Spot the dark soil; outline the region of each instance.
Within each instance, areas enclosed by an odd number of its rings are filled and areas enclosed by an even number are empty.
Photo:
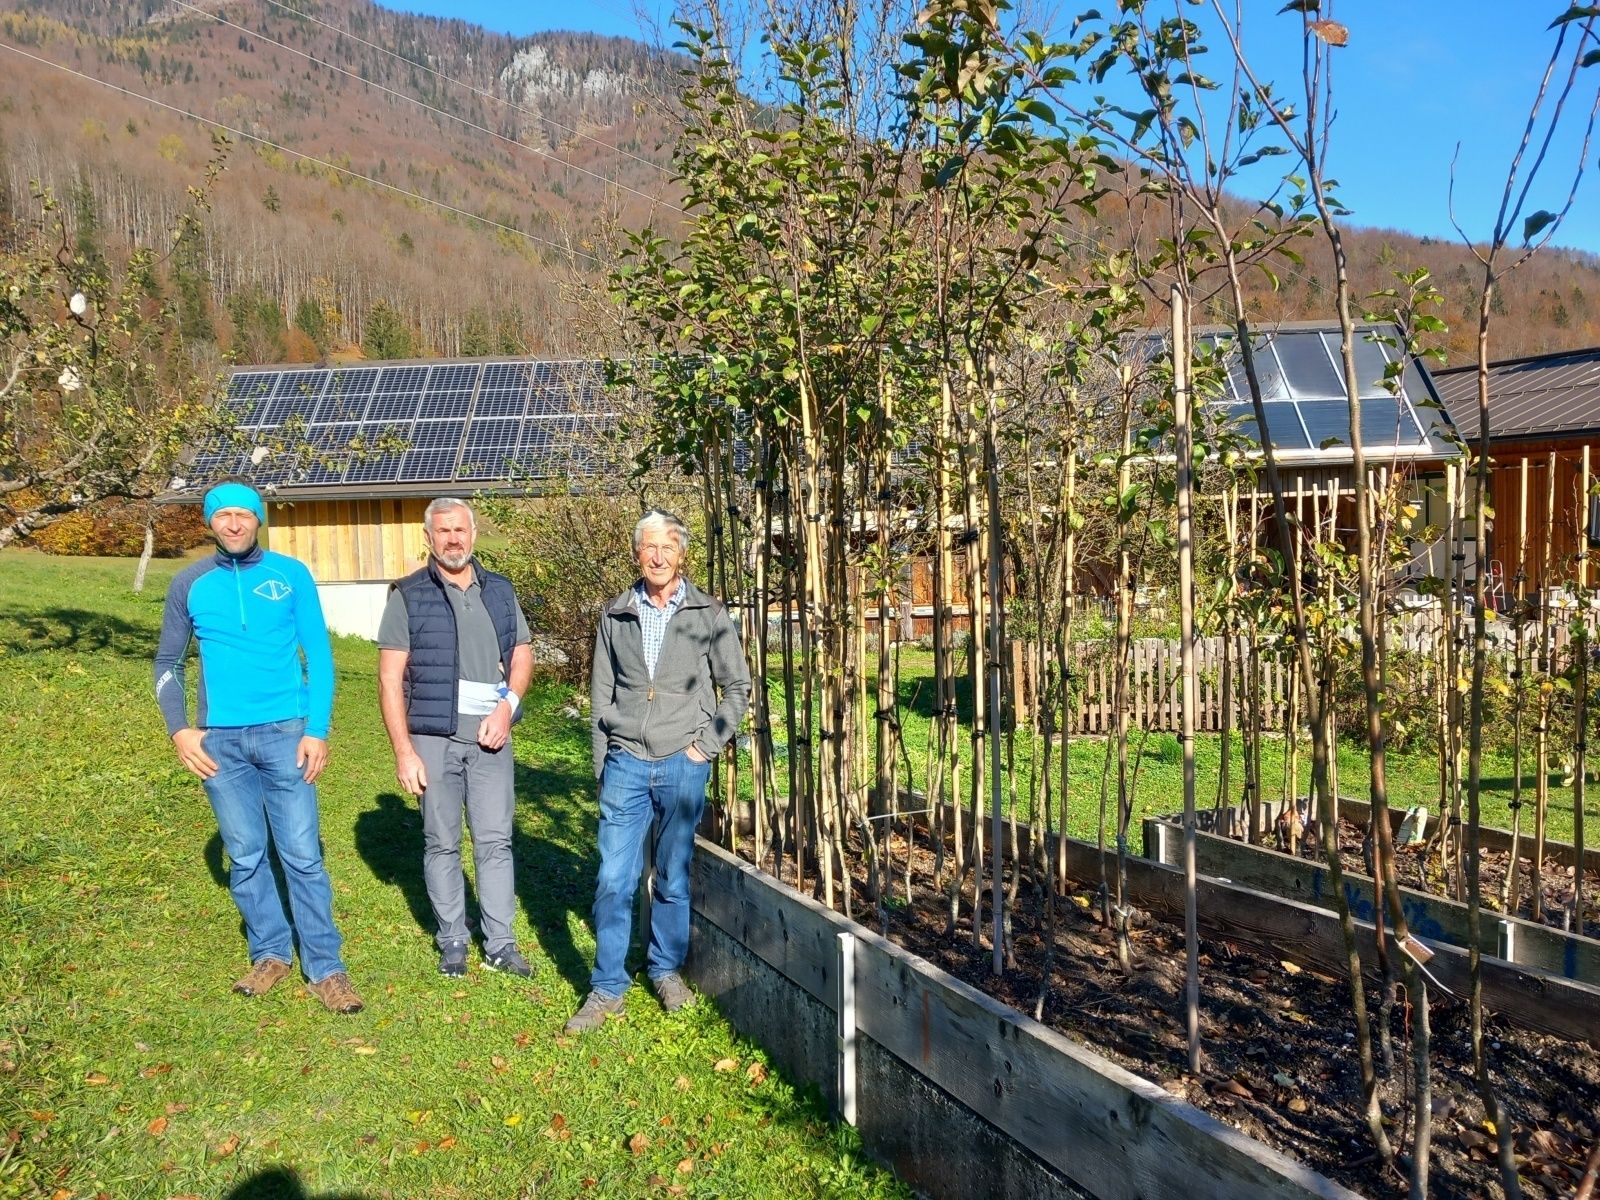
[[[911,898],[903,890],[907,848],[902,829],[891,841],[895,896],[880,910],[874,905],[859,863],[852,899],[856,918],[953,975],[1030,1015],[1242,1131],[1367,1196],[1405,1195],[1406,1178],[1377,1165],[1361,1114],[1361,1087],[1348,983],[1221,940],[1201,939],[1201,1033],[1205,1065],[1199,1078],[1187,1074],[1182,926],[1140,914],[1131,935],[1132,972],[1118,967],[1114,933],[1100,922],[1099,881],[1074,881],[1054,907],[1054,951],[1042,891],[1024,884],[1012,915],[1010,960],[1003,977],[992,976],[990,941],[973,939],[970,876],[954,931],[948,930],[948,901],[932,880],[933,855],[920,829],[910,850]],[[1511,1121],[1526,1196],[1570,1196],[1600,1125],[1600,1055],[1584,1045],[1510,1027],[1501,1017],[1488,1016],[1485,1034],[1490,1070],[1503,1112]],[[1479,1197],[1500,1194],[1493,1138],[1483,1127],[1483,1109],[1473,1086],[1468,1007],[1436,993],[1431,999],[1433,1127],[1430,1195],[1437,1197]],[[1380,1095],[1390,1136],[1403,1156],[1412,1151],[1411,1080],[1406,1006],[1403,991],[1389,1014],[1393,1066],[1385,1073],[1380,1054]],[[1377,1026],[1381,986],[1372,981],[1366,995]]]
[[[1542,903],[1536,916],[1532,906],[1533,863],[1523,860],[1518,901],[1513,915],[1541,922],[1551,927],[1570,931],[1575,872],[1572,867],[1550,861],[1544,862],[1541,877]],[[1397,869],[1401,886],[1457,899],[1454,865],[1459,851],[1452,849],[1452,869],[1447,876],[1437,846],[1426,842],[1396,849]],[[1504,913],[1505,880],[1510,860],[1508,851],[1480,849],[1480,884],[1485,909]],[[1364,848],[1365,827],[1340,820],[1340,856],[1346,869],[1369,875]],[[1583,935],[1600,939],[1600,877],[1592,868],[1585,873]],[[1321,851],[1314,846],[1302,847],[1301,856],[1321,859]],[[1594,856],[1586,856],[1586,864],[1594,861]],[[1464,887],[1459,898],[1465,900]]]

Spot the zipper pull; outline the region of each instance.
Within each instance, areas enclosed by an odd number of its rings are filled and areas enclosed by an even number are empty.
[[[647,690],[647,702],[653,702],[655,696],[655,692],[653,686]]]

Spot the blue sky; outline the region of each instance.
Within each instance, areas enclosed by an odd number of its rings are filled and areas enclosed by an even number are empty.
[[[1509,164],[1555,37],[1545,27],[1568,6],[1565,0],[1336,0],[1330,14],[1350,29],[1349,45],[1336,53],[1334,81],[1338,112],[1329,172],[1341,181],[1341,197],[1358,223],[1453,240],[1448,197],[1451,161],[1460,142],[1455,189],[1455,215],[1475,240],[1489,235]],[[579,5],[544,2],[516,5],[479,0],[388,0],[395,7],[464,19],[515,34],[563,28],[645,38],[638,13],[664,14],[671,7],[656,0],[586,0]],[[1248,0],[1245,49],[1261,76],[1278,81],[1280,94],[1299,87],[1298,22],[1290,16],[1276,16],[1279,0]],[[1600,64],[1580,73],[1586,92],[1566,115],[1563,136],[1552,149],[1527,209],[1559,208],[1568,191],[1583,123],[1600,84]],[[1595,145],[1578,195],[1558,237],[1559,243],[1600,254],[1600,144]],[[1055,3],[1053,9],[1068,20],[1079,6]],[[1225,42],[1212,47],[1213,64],[1226,54]],[[1196,6],[1186,10],[1194,18],[1208,9]]]

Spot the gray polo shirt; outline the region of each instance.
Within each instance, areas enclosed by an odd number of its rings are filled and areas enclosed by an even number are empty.
[[[474,577],[464,589],[446,581],[444,590],[453,609],[457,629],[459,678],[467,683],[497,686],[505,681],[492,617],[483,606],[480,586]],[[378,643],[384,649],[410,652],[409,623],[402,592],[392,589],[379,626]],[[476,742],[481,716],[464,693],[458,708],[455,741]],[[516,645],[528,644],[532,637],[519,605],[516,610]]]

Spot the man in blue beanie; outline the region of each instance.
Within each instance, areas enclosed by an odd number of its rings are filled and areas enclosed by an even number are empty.
[[[256,536],[266,516],[260,495],[248,484],[232,481],[213,486],[204,498],[204,516],[219,547],[214,555],[181,571],[169,587],[155,662],[156,697],[182,765],[202,780],[231,863],[229,888],[243,920],[252,966],[232,987],[239,995],[260,996],[288,976],[296,940],[309,990],[332,1012],[349,1014],[363,1009],[341,958],[341,937],[333,921],[331,884],[322,858],[316,782],[327,761],[334,679],[331,649],[314,581],[302,562],[259,548]],[[191,639],[198,642],[201,666],[196,721],[188,721],[183,668]],[[287,885],[293,922],[284,911],[268,855],[269,834]]]

